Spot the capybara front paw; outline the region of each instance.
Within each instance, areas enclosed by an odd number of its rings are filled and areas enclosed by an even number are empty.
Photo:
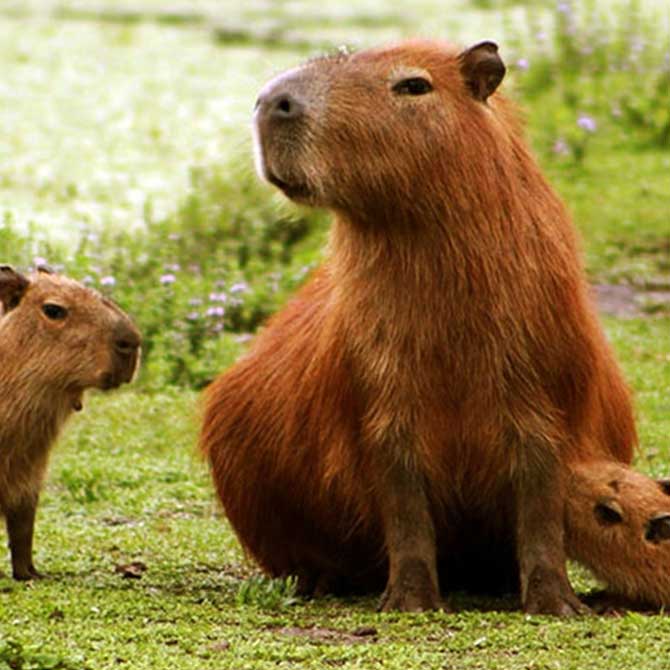
[[[583,603],[578,598],[567,580],[537,568],[530,577],[523,606],[524,611],[529,614],[548,615],[567,617],[591,614],[591,610]]]
[[[20,581],[28,581],[42,579],[44,578],[44,575],[39,572],[35,569],[34,565],[31,564],[27,566],[15,567],[13,570],[13,579]]]
[[[422,561],[408,561],[400,567],[396,579],[389,583],[381,598],[378,609],[384,612],[396,611],[409,612],[416,612],[436,610],[440,609],[449,611],[441,597],[437,585],[431,577],[427,567]]]

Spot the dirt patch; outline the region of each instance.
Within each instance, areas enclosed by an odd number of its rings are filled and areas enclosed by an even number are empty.
[[[646,289],[642,289],[627,285],[597,284],[592,287],[597,304],[601,313],[623,318],[633,318],[657,314],[670,315],[670,290],[662,287]]]
[[[305,638],[318,644],[338,644],[351,645],[368,643],[377,641],[378,637],[377,629],[370,627],[365,627],[357,629],[350,633],[341,630],[325,628],[315,626],[310,628],[290,627],[284,627],[274,630],[279,634],[291,637]]]

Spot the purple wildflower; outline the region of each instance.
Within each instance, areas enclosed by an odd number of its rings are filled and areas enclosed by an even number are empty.
[[[191,298],[193,299],[189,299],[188,304],[193,307],[196,307],[202,305],[203,303],[202,299],[198,298]]]
[[[524,71],[528,70],[529,66],[529,61],[525,58],[521,58],[516,61],[516,65],[519,70]]]
[[[197,321],[200,317],[200,313],[196,311],[192,311],[194,312],[191,312],[186,315],[186,319],[190,321]]]
[[[597,124],[594,118],[585,114],[578,116],[577,125],[587,133],[594,133],[597,128]]]
[[[555,142],[552,148],[553,152],[558,155],[565,155],[569,154],[570,150],[568,145],[563,138],[558,138]]]
[[[206,311],[206,315],[210,317],[223,317],[225,313],[225,309],[221,306],[210,306]]]
[[[231,294],[245,293],[249,291],[249,286],[246,282],[242,281],[243,282],[238,282],[232,285],[229,290]]]
[[[167,272],[174,273],[178,272],[181,270],[181,266],[177,263],[173,263],[171,264],[165,264],[164,268]]]
[[[209,295],[209,300],[212,302],[219,302],[223,303],[227,302],[227,295],[223,292],[211,292]]]
[[[174,274],[168,273],[169,274],[162,275],[159,280],[162,285],[169,285],[173,284],[176,280],[176,278]]]
[[[100,279],[100,284],[103,286],[108,287],[112,287],[116,285],[116,279],[112,276],[105,276]]]

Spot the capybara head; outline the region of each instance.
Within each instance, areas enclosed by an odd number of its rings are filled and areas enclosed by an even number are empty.
[[[572,556],[592,569],[596,576],[604,581],[610,590],[634,601],[657,606],[670,605],[670,490],[667,482],[660,482],[635,471],[623,464],[605,461],[583,463],[572,470],[566,507],[566,546]]]
[[[495,123],[486,102],[504,77],[505,69],[494,43],[484,42],[464,51],[443,42],[415,41],[389,47],[314,59],[271,80],[260,93],[254,114],[257,166],[262,176],[280,188],[288,197],[312,205],[323,206],[344,212],[369,210],[372,203],[395,214],[404,206],[418,206],[423,200],[434,201],[430,196],[431,181],[443,182],[453,169],[460,178],[464,169],[476,172],[478,163],[487,157],[486,146],[497,142],[490,126]]]
[[[63,276],[52,273],[44,268],[27,277],[8,266],[0,266],[0,300],[3,312],[0,318],[0,357],[4,366],[3,379],[11,374],[12,370],[21,370],[20,377],[24,380],[32,379],[35,394],[70,390],[75,398],[86,388],[111,389],[131,380],[137,368],[141,341],[139,333],[128,317],[114,303],[97,292]]]

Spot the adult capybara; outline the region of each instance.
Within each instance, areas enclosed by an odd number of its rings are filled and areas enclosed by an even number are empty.
[[[583,462],[572,469],[568,480],[566,504],[566,545],[569,556],[589,566],[596,576],[606,584],[609,592],[636,603],[658,607],[670,606],[670,481],[658,482],[621,464],[608,461]]]
[[[209,387],[201,438],[224,509],[246,550],[272,575],[297,575],[303,592],[385,586],[382,609],[418,610],[442,607],[441,589],[519,586],[526,612],[568,615],[584,610],[566,576],[563,519],[568,465],[596,458],[630,461],[636,438],[629,394],[593,310],[570,217],[528,151],[514,109],[496,90],[506,71],[495,44],[487,41],[462,51],[445,42],[412,40],[398,45],[313,60],[272,80],[260,93],[253,118],[259,172],[294,201],[330,209],[334,215],[327,259],[305,287],[260,333],[251,351]]]
[[[110,300],[72,280],[43,269],[29,276],[24,276],[8,266],[0,266],[0,444],[0,514],[5,515],[14,579],[26,580],[38,576],[32,557],[33,532],[36,508],[51,446],[64,422],[73,411],[82,410],[82,394],[87,388],[111,389],[131,380],[138,364],[140,335],[128,317]]]

